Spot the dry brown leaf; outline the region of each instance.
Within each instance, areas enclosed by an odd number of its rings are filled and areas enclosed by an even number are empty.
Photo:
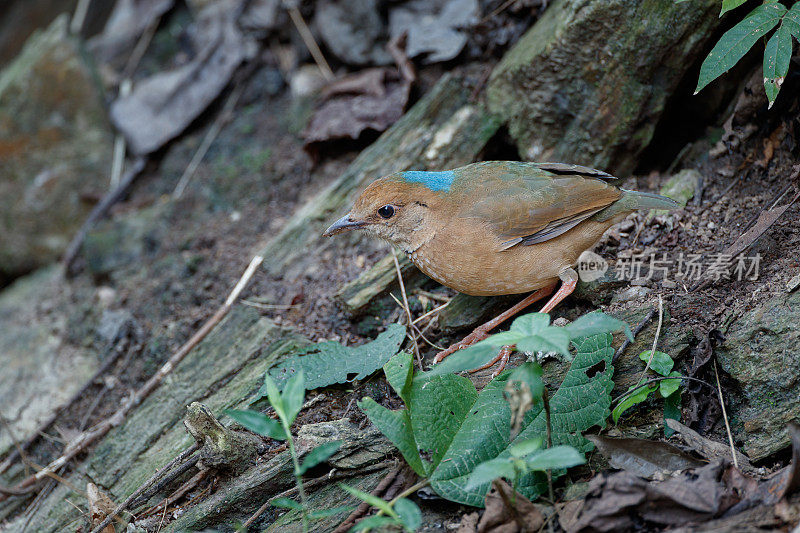
[[[113,512],[116,507],[115,503],[93,483],[87,483],[87,491],[90,519],[93,528],[97,527],[109,514]],[[115,529],[113,524],[108,524],[102,531],[102,533],[114,533]]]
[[[675,472],[700,467],[705,463],[691,456],[672,445],[664,442],[630,438],[611,438],[598,435],[583,435],[590,441],[596,445],[600,453],[616,468],[622,469],[648,479],[662,478]]]

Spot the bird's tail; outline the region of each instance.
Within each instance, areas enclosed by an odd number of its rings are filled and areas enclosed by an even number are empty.
[[[619,213],[633,211],[641,209],[663,209],[670,210],[679,208],[680,204],[672,199],[658,194],[621,189],[623,194],[619,199],[595,215],[593,219],[602,222],[611,218]]]

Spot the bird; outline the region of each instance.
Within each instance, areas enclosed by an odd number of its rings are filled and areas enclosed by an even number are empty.
[[[356,200],[351,210],[328,227],[323,236],[330,237],[346,231],[361,230],[385,240],[402,250],[421,271],[441,284],[468,295],[489,296],[531,293],[516,305],[478,327],[463,339],[435,355],[434,364],[455,352],[487,337],[490,331],[535,302],[553,294],[540,312],[548,313],[575,289],[579,276],[574,268],[581,253],[595,245],[607,229],[638,209],[675,209],[680,205],[670,198],[656,194],[622,189],[610,183],[617,178],[605,172],[576,164],[511,161],[484,161],[445,171],[406,170],[382,177],[369,184]],[[495,358],[475,371],[500,363],[494,378],[505,366],[514,346],[505,346]],[[560,281],[562,286],[552,294]]]

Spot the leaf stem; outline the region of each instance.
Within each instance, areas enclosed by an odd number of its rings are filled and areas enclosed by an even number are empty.
[[[303,532],[306,533],[309,531],[308,526],[308,507],[307,496],[303,485],[302,476],[300,473],[300,468],[299,459],[294,444],[294,440],[291,434],[289,425],[287,423],[284,417],[280,417],[283,426],[287,436],[287,441],[294,468],[294,474],[302,506],[302,522]]]
[[[545,386],[543,388],[542,397],[545,414],[546,428],[546,438],[547,448],[552,448],[552,436],[551,415],[548,392]],[[555,502],[552,478],[552,470],[547,468],[546,474],[548,485],[548,494],[551,502]]]

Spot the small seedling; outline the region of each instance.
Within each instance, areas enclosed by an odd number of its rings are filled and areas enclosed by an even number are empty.
[[[403,497],[387,502],[373,495],[344,484],[339,484],[345,491],[378,509],[379,513],[373,516],[363,519],[351,528],[349,532],[369,531],[374,528],[380,528],[388,526],[399,526],[408,532],[414,532],[420,527],[422,520],[422,514],[418,506],[412,501]]]
[[[330,458],[342,444],[338,441],[326,443],[310,451],[301,464],[290,429],[303,406],[305,395],[305,379],[302,370],[292,376],[286,383],[282,393],[270,376],[266,374],[264,389],[269,401],[278,417],[277,421],[258,411],[229,409],[225,411],[228,416],[246,428],[260,435],[287,442],[293,465],[293,469],[300,502],[287,498],[278,498],[271,501],[273,506],[301,512],[303,532],[309,531],[309,521],[324,518],[348,511],[351,508],[339,507],[330,509],[314,510],[309,509],[307,496],[304,489],[302,476],[305,472]]]

